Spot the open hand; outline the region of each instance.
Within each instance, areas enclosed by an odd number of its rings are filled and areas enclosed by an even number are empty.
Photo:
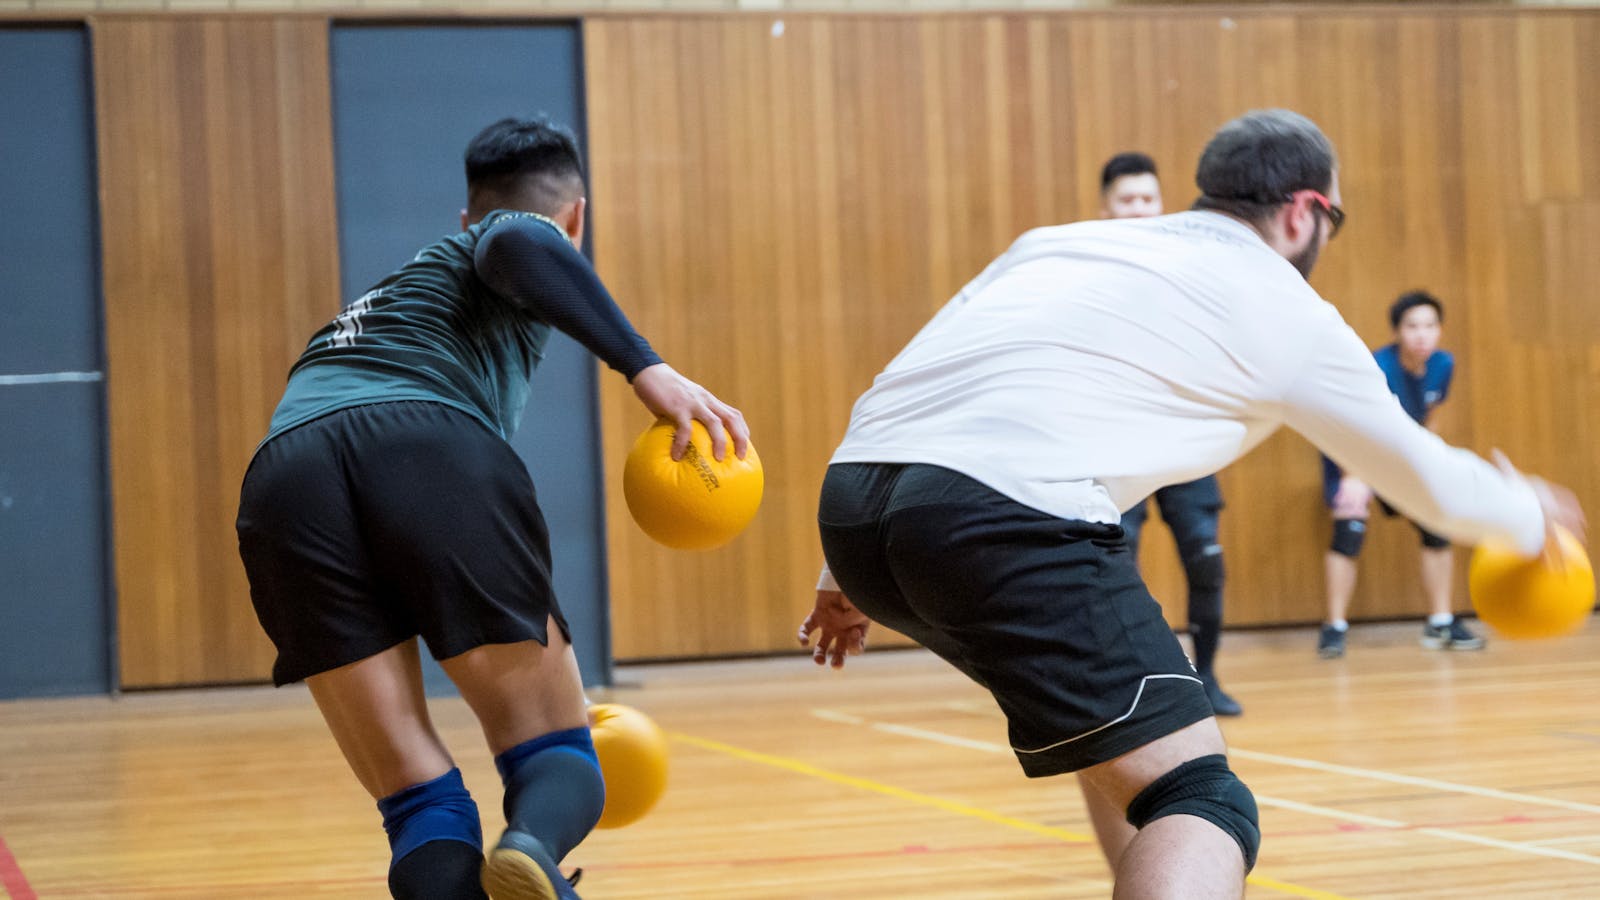
[[[1519,472],[1504,453],[1496,449],[1491,452],[1492,462],[1509,478],[1522,480],[1532,488],[1544,514],[1546,529],[1546,554],[1558,552],[1559,545],[1555,537],[1555,530],[1558,525],[1570,532],[1582,542],[1586,540],[1586,519],[1576,496],[1571,490],[1538,477]]]
[[[871,620],[852,605],[842,592],[818,589],[815,609],[802,622],[797,635],[801,647],[810,646],[812,636],[817,637],[812,658],[817,665],[830,665],[836,669],[843,667],[847,655],[858,655],[866,649],[866,637]]]

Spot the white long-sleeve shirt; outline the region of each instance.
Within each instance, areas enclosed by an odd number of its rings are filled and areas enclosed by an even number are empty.
[[[926,463],[957,470],[1024,504],[1062,518],[1108,523],[1159,487],[1214,473],[1253,448],[1283,424],[1295,429],[1398,509],[1433,531],[1465,543],[1498,538],[1533,556],[1544,543],[1544,520],[1534,490],[1467,451],[1451,447],[1407,417],[1363,342],[1328,303],[1249,226],[1219,213],[1187,212],[1152,219],[1087,222],[1029,231],[945,306],[897,356],[858,400],[834,462]]]

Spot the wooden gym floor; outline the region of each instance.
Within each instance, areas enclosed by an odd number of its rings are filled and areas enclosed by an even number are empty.
[[[1110,884],[1071,779],[1026,780],[1005,748],[1003,723],[985,695],[921,651],[882,651],[852,660],[843,674],[815,670],[806,658],[623,668],[619,687],[595,695],[644,708],[672,735],[673,783],[659,808],[632,828],[594,834],[567,862],[584,867],[587,898],[1060,898],[1109,896]],[[1541,645],[1495,641],[1482,653],[1436,653],[1416,647],[1417,624],[1357,627],[1345,660],[1319,661],[1309,629],[1228,635],[1221,659],[1227,686],[1246,706],[1246,716],[1225,723],[1235,765],[1261,802],[1265,845],[1248,893],[1253,898],[1575,898],[1600,896],[1600,625],[1576,637]],[[345,768],[303,688],[237,688],[0,704],[0,894],[21,898],[383,898],[386,848],[375,809]],[[489,834],[499,833],[498,782],[469,713],[457,699],[436,702],[436,718],[478,798]]]

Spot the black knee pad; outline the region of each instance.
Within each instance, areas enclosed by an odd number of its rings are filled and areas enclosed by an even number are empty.
[[[1183,563],[1187,579],[1191,589],[1220,591],[1223,587],[1225,575],[1223,549],[1220,544],[1214,542],[1202,546],[1194,552],[1185,554]]]
[[[1366,521],[1359,519],[1339,519],[1334,522],[1333,536],[1330,548],[1333,552],[1351,558],[1359,557],[1364,541],[1366,532]]]
[[[1236,841],[1243,854],[1246,873],[1253,868],[1260,845],[1260,836],[1257,807],[1251,792],[1230,769],[1225,755],[1215,754],[1188,761],[1155,780],[1136,796],[1127,809],[1126,818],[1135,828],[1142,828],[1155,819],[1178,814],[1198,816],[1216,825]]]
[[[1451,541],[1448,539],[1424,529],[1419,526],[1418,530],[1420,534],[1421,544],[1425,549],[1439,549],[1446,548],[1451,546]]]

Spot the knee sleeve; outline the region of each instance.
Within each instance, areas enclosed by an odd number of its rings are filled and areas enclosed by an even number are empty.
[[[1136,828],[1142,828],[1155,819],[1177,814],[1197,816],[1215,825],[1235,840],[1243,854],[1246,873],[1253,868],[1260,843],[1257,807],[1252,794],[1230,769],[1225,756],[1216,754],[1190,760],[1155,780],[1136,796],[1127,809],[1126,820]]]
[[[1354,559],[1360,555],[1366,532],[1366,521],[1358,519],[1339,519],[1334,522],[1333,536],[1330,548],[1332,552]]]
[[[477,807],[465,786],[459,769],[454,769],[431,781],[415,785],[379,800],[377,805],[383,816],[383,825],[391,844],[392,866],[426,843],[437,841],[453,841],[469,845],[477,852],[481,852],[482,840],[480,819]]]
[[[1202,546],[1198,551],[1184,555],[1184,566],[1190,593],[1189,621],[1221,622],[1221,600],[1225,574],[1223,548],[1215,542]]]
[[[559,861],[592,830],[602,813],[606,787],[588,726],[550,733],[518,745],[496,756],[495,762],[505,787],[504,810],[509,829],[523,832],[541,841],[554,860]]]

